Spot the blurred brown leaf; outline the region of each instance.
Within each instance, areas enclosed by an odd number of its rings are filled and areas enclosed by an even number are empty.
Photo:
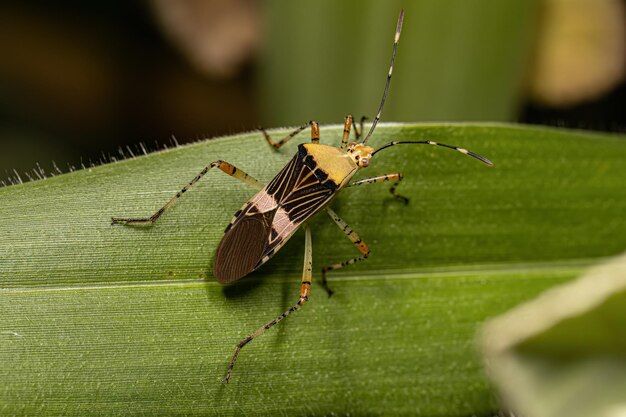
[[[543,17],[539,32],[534,66],[531,71],[530,84],[530,93],[532,98],[540,103],[558,107],[573,105],[586,100],[593,99],[607,92],[621,82],[626,72],[626,16],[623,2],[619,0],[544,0],[543,5]]]
[[[182,0],[174,2],[165,0],[153,0],[152,4],[157,20],[167,36],[199,70],[212,76],[228,78],[237,74],[242,66],[254,56],[260,43],[261,6],[259,0]]]

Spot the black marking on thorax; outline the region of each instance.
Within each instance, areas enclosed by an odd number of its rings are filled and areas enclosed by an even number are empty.
[[[339,186],[328,178],[328,174],[321,170],[312,156],[308,152],[304,145],[299,145],[298,151],[290,161],[268,185],[266,189],[269,195],[273,197],[277,203],[282,205],[287,200],[292,198],[294,194],[307,189],[310,191],[310,187],[321,186],[334,192]]]
[[[340,186],[330,179],[328,173],[321,169],[319,165],[311,154],[310,155],[304,145],[299,145],[298,154],[302,159],[305,165],[311,170],[312,170],[319,183],[332,189],[335,190]]]

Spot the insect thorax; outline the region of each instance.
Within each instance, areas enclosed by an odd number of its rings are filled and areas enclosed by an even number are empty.
[[[312,157],[315,164],[315,169],[320,170],[322,173],[327,175],[329,180],[333,182],[337,187],[342,188],[354,175],[358,169],[358,167],[346,152],[338,148],[330,146],[318,144],[303,144],[299,146],[304,149],[308,155]]]

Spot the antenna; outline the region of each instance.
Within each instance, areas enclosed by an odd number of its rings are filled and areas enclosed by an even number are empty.
[[[392,75],[393,69],[397,46],[399,41],[402,28],[403,18],[404,14],[404,10],[401,10],[398,18],[396,31],[394,41],[392,56],[386,83],[378,112],[368,133],[362,143],[364,144],[368,141],[374,130],[381,116],[387,93]]]
[[[372,154],[372,156],[378,152],[384,149],[400,144],[421,144],[434,145],[444,147],[455,150],[464,154],[472,157],[481,161],[489,166],[493,166],[493,163],[486,158],[472,152],[466,149],[451,145],[449,145],[432,141],[393,141],[375,150]]]

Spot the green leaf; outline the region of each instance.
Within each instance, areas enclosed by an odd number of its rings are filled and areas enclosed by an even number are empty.
[[[297,139],[278,152],[269,148],[258,133],[221,138],[35,182],[0,189],[0,379],[0,409],[3,414],[111,415],[116,414],[247,415],[408,414],[432,416],[492,415],[498,406],[473,349],[473,336],[480,323],[555,284],[570,280],[597,260],[621,252],[626,245],[625,199],[626,145],[622,137],[518,126],[469,124],[463,125],[381,125],[371,142],[375,147],[391,140],[433,140],[463,146],[493,160],[494,169],[456,152],[432,146],[396,146],[377,155],[369,168],[359,173],[360,178],[401,170],[406,178],[397,190],[412,199],[408,206],[392,199],[386,183],[344,190],[332,206],[373,249],[369,260],[329,275],[335,294],[331,299],[314,283],[311,301],[298,313],[243,348],[230,385],[222,382],[236,342],[298,301],[304,236],[299,232],[264,268],[234,286],[222,287],[215,283],[211,273],[216,247],[232,215],[255,192],[218,171],[213,171],[151,227],[110,226],[110,216],[145,216],[155,211],[211,161],[222,158],[264,182],[270,180],[295,151]],[[315,270],[359,253],[323,213],[312,219]],[[322,128],[323,144],[339,144],[341,127]]]
[[[547,417],[622,416],[626,411],[626,333],[624,329],[626,321],[626,255],[622,256],[598,267],[576,281],[551,290],[538,298],[488,323],[484,330],[483,341],[491,374],[503,395],[516,414],[532,417]]]

